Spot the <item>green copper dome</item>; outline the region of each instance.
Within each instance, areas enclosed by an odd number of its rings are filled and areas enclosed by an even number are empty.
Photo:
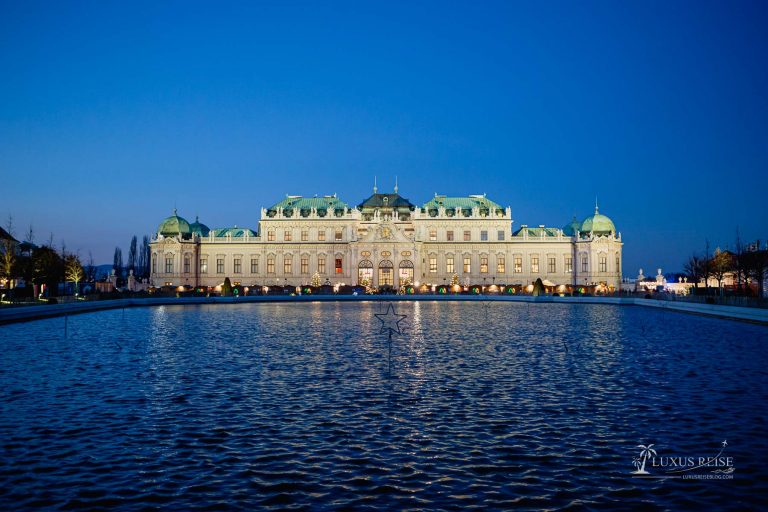
[[[158,229],[158,234],[165,236],[177,236],[175,235],[189,236],[191,233],[190,224],[183,218],[178,216],[175,208],[173,215],[165,219],[160,225]]]
[[[210,232],[210,228],[203,224],[199,222],[198,216],[197,215],[195,221],[190,226],[191,233],[199,236],[204,237],[208,236]]]
[[[586,233],[593,233],[596,235],[616,234],[616,230],[614,222],[608,217],[599,213],[596,205],[594,215],[586,218],[581,225],[580,231]]]
[[[567,236],[576,236],[581,229],[582,223],[579,222],[575,215],[570,223],[563,227],[563,233]]]

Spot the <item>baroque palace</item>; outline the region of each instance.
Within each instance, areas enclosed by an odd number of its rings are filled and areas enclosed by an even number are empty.
[[[351,206],[334,195],[319,197],[288,196],[268,209],[262,208],[258,231],[245,228],[209,228],[197,219],[191,223],[175,213],[161,223],[151,243],[151,284],[155,286],[217,287],[228,277],[235,286],[302,286],[320,280],[323,284],[344,285],[365,284],[375,289],[395,288],[405,284],[432,287],[449,284],[496,286],[528,286],[540,277],[545,286],[567,291],[582,287],[600,292],[618,290],[621,284],[622,240],[611,219],[596,210],[580,223],[576,218],[562,228],[522,225],[513,232],[511,212],[483,195],[460,197],[435,196],[419,207],[398,194],[396,185],[393,193],[374,193],[357,206]]]

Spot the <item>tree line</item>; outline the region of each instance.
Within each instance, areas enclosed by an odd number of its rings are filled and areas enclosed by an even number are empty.
[[[36,233],[31,225],[24,234],[22,243],[16,239],[16,232],[12,216],[9,216],[5,226],[6,236],[2,236],[0,242],[0,281],[4,282],[6,288],[16,288],[22,279],[27,287],[17,293],[30,297],[35,286],[40,290],[44,285],[50,295],[58,295],[58,283],[71,282],[74,286],[74,293],[79,293],[81,282],[94,282],[106,276],[97,274],[99,269],[94,263],[90,250],[85,261],[78,252],[68,250],[63,239],[59,248],[55,247],[53,233],[40,246],[36,244]],[[127,265],[123,266],[122,253],[119,247],[115,249],[114,266],[115,274],[120,278],[129,274],[132,269],[136,278],[149,277],[150,252],[148,236],[144,236],[140,248],[136,236],[133,236],[129,246]]]
[[[149,242],[150,240],[149,236],[143,236],[142,242],[139,248],[137,236],[134,235],[130,241],[127,259],[127,264],[124,264],[122,249],[118,246],[115,249],[113,259],[113,270],[118,278],[126,277],[132,272],[135,277],[140,278],[148,278],[150,274],[150,265],[151,259]]]
[[[702,280],[707,285],[713,278],[717,283],[717,287],[721,294],[724,282],[727,276],[732,276],[736,294],[751,295],[753,291],[751,284],[757,285],[756,295],[761,298],[764,293],[764,284],[768,271],[768,244],[762,247],[759,240],[753,243],[747,244],[742,243],[738,234],[734,251],[722,250],[718,247],[711,255],[708,242],[704,255],[694,254],[689,257],[684,266],[685,273],[696,289]]]

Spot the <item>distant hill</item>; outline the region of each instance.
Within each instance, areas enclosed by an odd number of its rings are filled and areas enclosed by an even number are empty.
[[[97,269],[96,274],[96,279],[99,280],[104,279],[111,273],[112,269],[112,264],[104,264],[102,265],[97,265],[96,268]]]

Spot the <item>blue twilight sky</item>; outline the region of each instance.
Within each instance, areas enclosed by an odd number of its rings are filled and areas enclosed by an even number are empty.
[[[57,244],[93,254],[98,263],[111,261],[115,244],[126,250],[131,236],[151,233],[175,206],[191,222],[197,213],[208,226],[256,226],[260,210],[288,194],[333,194],[355,205],[370,193],[375,174],[383,192],[399,177],[401,194],[419,204],[434,195],[483,193],[512,208],[515,224],[563,226],[575,215],[582,219],[592,212],[597,194],[601,212],[612,217],[625,240],[625,273],[633,277],[639,267],[677,270],[692,251],[703,251],[706,238],[714,245],[733,246],[737,225],[744,239],[768,239],[768,2],[643,1],[627,2],[271,2],[1,2],[0,10],[0,217],[14,216],[18,235],[32,223],[39,243],[53,233]]]

